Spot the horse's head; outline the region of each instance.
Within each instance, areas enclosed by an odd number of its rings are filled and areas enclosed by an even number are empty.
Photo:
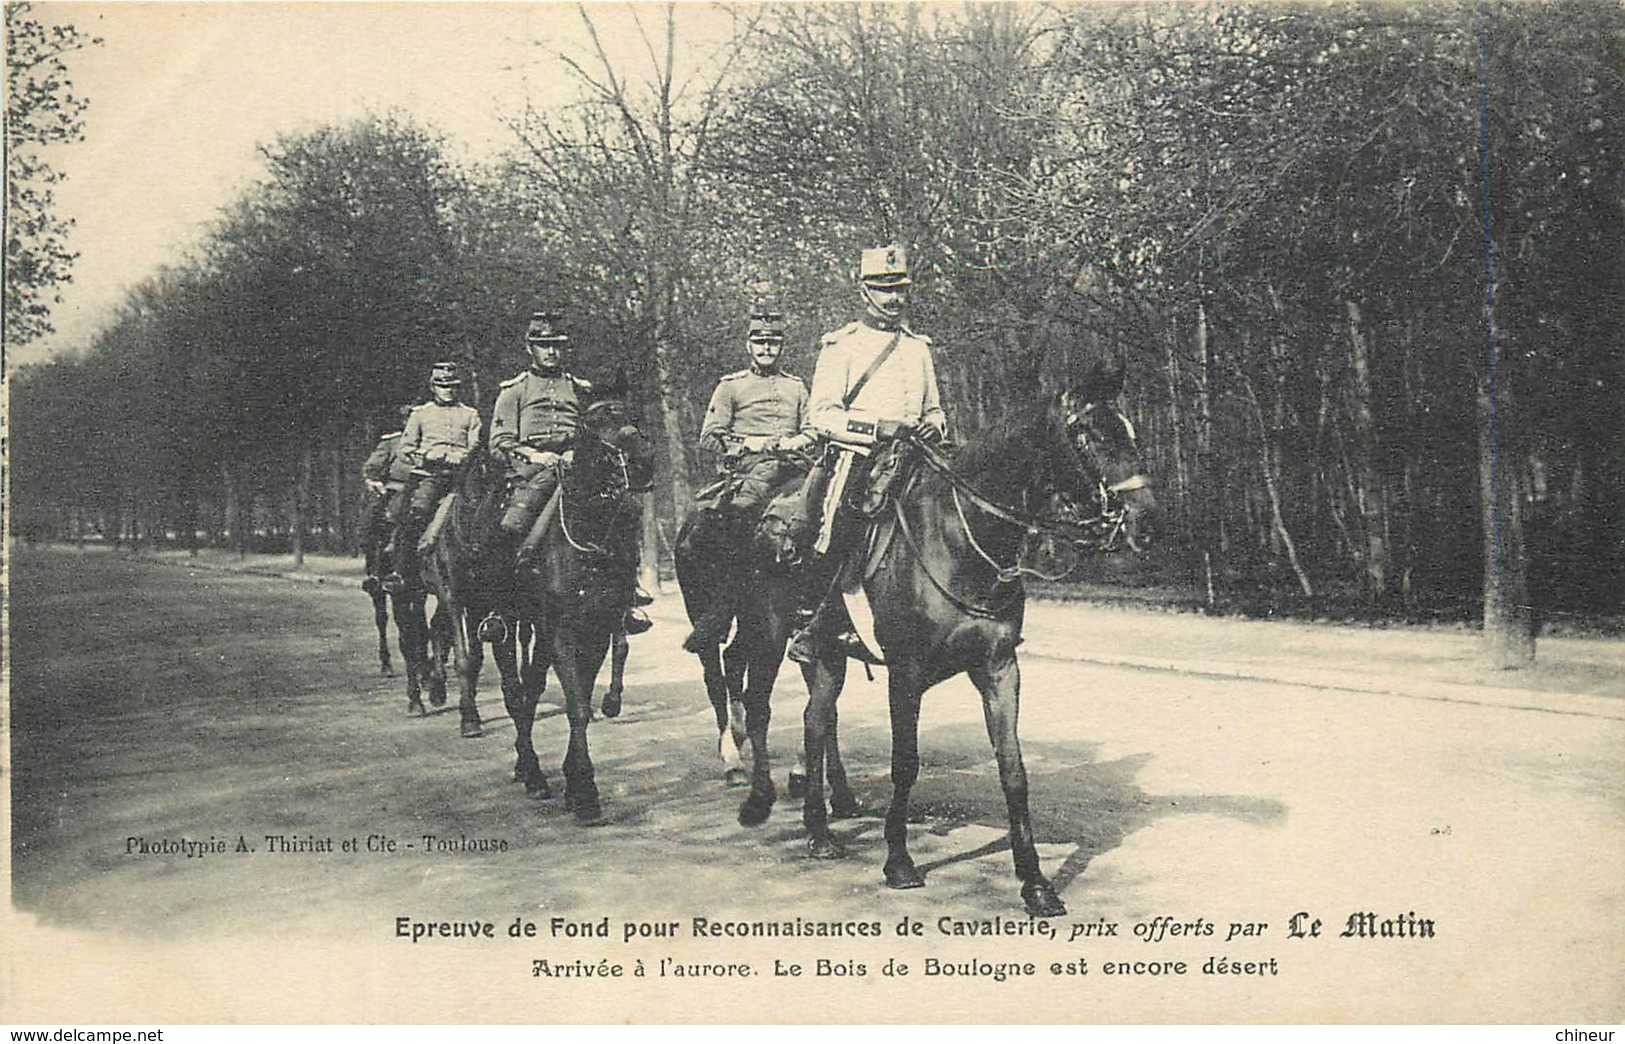
[[[583,418],[588,435],[610,446],[621,455],[628,488],[634,492],[647,491],[652,485],[655,457],[653,444],[638,425],[629,403],[628,386],[624,368],[618,368],[610,378],[595,385],[593,400],[584,411]]]
[[[1077,385],[1060,394],[1053,412],[1053,423],[1072,463],[1070,481],[1052,481],[1051,491],[1055,510],[1064,518],[1101,533],[1104,548],[1112,550],[1120,539],[1138,554],[1149,550],[1155,498],[1149,481],[1142,470],[1138,443],[1133,423],[1112,403],[1121,391],[1121,370],[1103,380]]]

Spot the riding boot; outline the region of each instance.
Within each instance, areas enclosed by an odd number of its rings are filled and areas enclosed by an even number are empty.
[[[383,590],[393,595],[401,594],[416,585],[418,567],[417,542],[424,521],[412,516],[402,522],[397,528],[392,543],[394,548],[390,554],[393,565],[391,572],[382,579]]]
[[[851,626],[843,603],[838,600],[833,591],[813,612],[812,619],[792,637],[787,653],[789,659],[794,662],[808,664],[815,662],[818,647],[827,641],[839,649],[845,657],[855,659],[867,664],[883,665],[884,661],[877,657]]]

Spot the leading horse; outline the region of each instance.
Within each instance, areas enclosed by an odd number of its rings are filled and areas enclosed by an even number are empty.
[[[1036,917],[1058,916],[1066,908],[1039,865],[1028,806],[1028,781],[1017,732],[1020,680],[1018,653],[1025,608],[1024,576],[1040,574],[1033,561],[1057,546],[1082,552],[1135,545],[1154,496],[1140,471],[1133,425],[1111,404],[1122,392],[1122,370],[1097,368],[1078,384],[968,444],[951,462],[929,445],[916,446],[923,463],[916,481],[893,501],[889,521],[884,514],[860,581],[873,617],[873,633],[887,666],[892,742],[891,773],[893,795],[883,828],[888,850],[883,873],[888,886],[904,890],[925,884],[906,845],[910,795],[919,775],[918,722],[923,693],[943,680],[965,673],[979,692],[1008,813],[1012,854],[1026,909]],[[823,765],[847,664],[843,649],[826,640],[803,670],[809,693],[804,735],[808,780],[802,813],[813,857],[834,859],[845,852],[828,828]]]

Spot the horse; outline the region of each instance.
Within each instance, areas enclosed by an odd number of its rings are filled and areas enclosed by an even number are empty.
[[[717,748],[727,786],[751,786],[737,813],[742,826],[758,826],[768,818],[776,799],[767,740],[771,714],[771,696],[779,674],[804,579],[800,571],[787,566],[774,548],[745,532],[741,549],[728,546],[727,540],[741,536],[718,526],[706,526],[696,509],[681,524],[674,547],[675,566],[686,613],[696,626],[723,599],[731,603],[734,630],[725,648],[719,643],[702,645],[698,652],[706,691],[713,708],[718,733]],[[831,806],[839,817],[856,816],[861,809],[848,784],[836,736],[835,704],[829,703],[825,774],[831,788]],[[796,797],[803,772],[791,773],[790,794]],[[751,753],[750,770],[743,767],[741,755],[748,742]]]
[[[537,703],[549,667],[556,673],[563,691],[570,735],[563,767],[566,804],[582,826],[604,822],[587,741],[595,681],[615,634],[620,631],[632,594],[628,561],[640,507],[635,496],[638,484],[627,455],[589,423],[578,435],[572,451],[573,460],[561,475],[551,520],[531,567],[520,570],[506,636],[491,647],[501,673],[505,706],[515,726],[515,779],[524,783],[528,796],[551,797],[551,790],[535,751],[532,735]]]
[[[419,691],[427,686],[432,706],[442,706],[447,698],[446,664],[450,662],[459,680],[459,734],[468,739],[484,735],[476,698],[478,680],[483,664],[483,648],[476,631],[479,622],[513,601],[511,551],[494,540],[504,479],[498,465],[486,453],[475,451],[462,465],[454,491],[438,510],[439,524],[430,523],[431,544],[419,555],[417,574],[404,593],[393,596],[407,678],[409,709],[425,714]],[[436,604],[432,617],[426,616],[426,600],[432,594]]]
[[[860,581],[873,617],[873,632],[887,667],[892,740],[891,777],[893,796],[883,827],[888,853],[882,874],[895,890],[922,887],[925,880],[907,851],[909,797],[919,775],[918,720],[924,691],[963,672],[979,691],[1007,808],[1012,854],[1026,910],[1038,918],[1064,915],[1065,905],[1039,866],[1028,806],[1028,783],[1017,732],[1020,678],[1018,655],[1025,601],[1023,576],[1041,574],[1031,565],[1035,553],[1061,544],[1077,552],[1142,547],[1143,528],[1156,501],[1140,469],[1133,426],[1111,403],[1122,393],[1122,372],[1096,369],[1083,381],[968,443],[953,459],[905,432],[922,463],[915,479],[894,498],[873,532]],[[844,651],[826,638],[802,670],[809,694],[803,732],[808,777],[802,812],[813,858],[839,858],[845,849],[829,831],[823,765],[847,665]]]

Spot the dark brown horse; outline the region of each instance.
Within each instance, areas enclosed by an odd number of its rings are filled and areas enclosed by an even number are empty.
[[[742,826],[758,825],[768,818],[776,797],[767,742],[772,692],[779,674],[804,578],[781,562],[770,543],[731,533],[726,527],[703,524],[692,514],[679,529],[674,555],[678,581],[690,620],[697,624],[722,599],[731,604],[736,628],[725,648],[719,644],[706,644],[698,651],[706,691],[716,717],[718,752],[728,785],[751,785],[737,815]],[[835,706],[831,700],[825,730],[825,775],[831,790],[830,804],[837,816],[856,816],[859,806],[849,787],[836,738]],[[748,744],[752,758],[749,772],[741,765],[741,754]],[[742,547],[726,546],[729,539],[740,541]]]
[[[552,793],[535,751],[532,734],[537,704],[549,668],[556,674],[563,691],[570,735],[563,767],[566,803],[581,824],[595,824],[604,821],[587,742],[594,683],[631,600],[628,541],[635,541],[639,504],[633,493],[636,482],[626,454],[588,428],[576,441],[571,465],[563,471],[553,517],[532,569],[521,570],[505,639],[493,643],[492,652],[501,671],[505,706],[515,725],[516,775],[533,797],[549,797]]]
[[[470,739],[484,734],[476,699],[477,685],[483,661],[483,649],[475,630],[480,620],[514,600],[510,548],[505,555],[487,535],[495,532],[502,480],[500,469],[486,454],[476,452],[464,465],[440,526],[430,526],[436,537],[419,557],[418,574],[406,592],[393,597],[407,679],[409,708],[424,713],[420,690],[428,688],[432,706],[444,705],[447,693],[446,667],[449,661],[459,681],[459,732]],[[427,610],[428,599],[435,601],[432,616]]]
[[[986,727],[994,749],[1007,808],[1013,858],[1027,910],[1038,917],[1064,914],[1065,906],[1039,866],[1028,808],[1028,783],[1017,732],[1020,678],[1016,649],[1021,639],[1025,599],[1022,577],[1036,574],[1034,555],[1061,545],[1084,551],[1137,543],[1140,522],[1155,501],[1140,471],[1133,427],[1111,403],[1121,391],[1122,371],[1099,375],[968,444],[951,463],[928,445],[918,447],[924,462],[917,481],[893,503],[887,541],[873,553],[862,582],[887,667],[892,737],[891,779],[894,795],[885,822],[885,880],[891,888],[919,888],[925,880],[907,851],[909,797],[920,771],[917,730],[922,696],[928,688],[964,672],[981,694]],[[804,722],[808,778],[803,814],[812,856],[831,859],[845,853],[828,828],[823,764],[836,702],[845,682],[846,660],[841,650],[827,642],[803,669],[810,695]]]

